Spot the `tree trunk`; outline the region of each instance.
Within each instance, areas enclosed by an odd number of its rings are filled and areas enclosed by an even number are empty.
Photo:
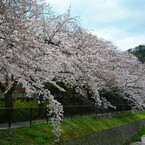
[[[13,120],[13,106],[14,108],[13,99],[13,94],[15,90],[15,88],[17,84],[17,83],[15,80],[11,86],[11,88],[6,92],[8,93],[4,93],[5,99],[5,108],[12,108],[10,109],[6,109],[5,112],[5,121],[9,121],[10,119]]]
[[[5,108],[13,108],[14,107],[13,102],[13,95],[12,97],[13,93],[8,93],[4,95],[5,97]]]
[[[16,84],[17,86],[17,81],[14,80],[12,75],[10,81],[11,79],[11,85],[8,83],[10,82],[9,79],[8,73],[5,77],[5,81],[7,81],[3,84],[0,80],[0,89],[3,94],[4,94],[5,100],[5,108],[10,108],[12,109],[5,109],[5,121],[7,121],[11,118],[8,116],[12,116],[13,111],[12,107],[13,108],[14,107],[13,102],[13,93],[15,90]]]
[[[12,108],[10,109],[5,109],[5,120],[6,122],[9,121],[10,118],[12,121],[13,111],[12,110],[14,106],[13,101],[13,96],[11,95],[13,95],[12,91],[11,93],[7,93],[3,96],[5,96],[5,108]]]

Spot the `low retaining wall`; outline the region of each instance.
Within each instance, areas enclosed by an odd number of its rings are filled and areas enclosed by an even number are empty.
[[[118,126],[105,130],[102,131],[98,133],[96,133],[82,137],[82,138],[77,139],[67,142],[66,142],[62,145],[121,145],[126,141],[138,133],[142,128],[145,124],[145,118],[140,120],[139,120],[128,123]]]
[[[112,117],[112,113],[105,113],[103,114],[97,114],[89,116],[89,118],[97,120],[95,119],[102,119],[111,118]]]

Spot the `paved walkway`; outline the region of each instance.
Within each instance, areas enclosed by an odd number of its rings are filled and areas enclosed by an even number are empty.
[[[30,124],[30,122],[16,122],[18,123],[13,123],[11,124],[11,128],[16,128],[25,126],[29,126]],[[8,123],[2,123],[4,124],[0,124],[0,130],[5,130],[9,129]],[[46,122],[46,120],[34,120],[33,119],[32,124],[35,123]]]
[[[133,143],[129,144],[131,145],[145,145],[145,143],[139,142],[135,142]]]

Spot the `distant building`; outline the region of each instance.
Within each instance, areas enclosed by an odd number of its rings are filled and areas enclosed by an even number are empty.
[[[25,98],[23,99],[27,98],[31,98],[29,97],[28,97],[25,91],[25,88],[16,88],[16,89],[13,94],[13,97],[17,99],[23,98],[21,99]],[[4,99],[4,95],[1,91],[0,89],[0,99],[3,100]],[[36,95],[32,94],[31,96],[34,100],[34,96]]]

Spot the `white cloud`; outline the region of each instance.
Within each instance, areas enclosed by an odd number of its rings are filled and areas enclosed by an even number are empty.
[[[131,35],[129,34],[125,31],[125,30],[112,27],[102,27],[104,28],[96,29],[92,30],[91,32],[99,37],[101,37],[108,40],[112,41],[116,41],[117,39],[121,39],[127,36],[127,35]]]
[[[116,43],[119,48],[119,49],[123,50],[127,50],[131,48],[133,48],[139,45],[145,44],[145,35],[139,35],[137,36],[130,36],[126,37],[123,39],[117,40]]]
[[[98,30],[92,31],[91,31],[95,36],[96,34],[99,38],[103,38],[105,39],[113,42],[119,49],[124,51],[129,49],[132,48],[133,48],[141,44],[144,44],[145,42],[145,34],[138,35],[134,35],[131,33],[129,33],[124,30],[119,29],[115,28],[111,28],[107,27],[102,29],[101,29],[97,31]]]

